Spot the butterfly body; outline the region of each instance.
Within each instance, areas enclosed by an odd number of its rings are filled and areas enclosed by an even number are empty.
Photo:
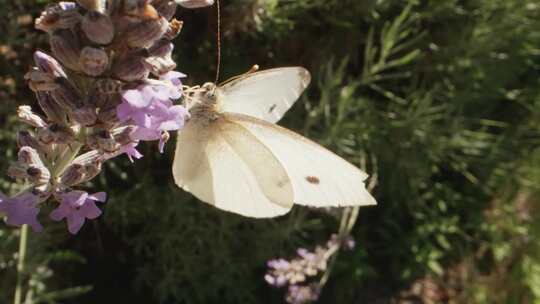
[[[330,206],[375,205],[375,201],[365,189],[364,184],[367,175],[341,158],[317,144],[293,132],[274,124],[289,109],[309,83],[309,74],[304,68],[282,68],[263,71],[239,77],[219,88],[210,83],[204,84],[189,100],[187,106],[192,116],[178,135],[177,146],[173,167],[173,174],[177,185],[193,194],[201,200],[224,210],[251,217],[272,217],[287,213],[295,203],[317,207]]]

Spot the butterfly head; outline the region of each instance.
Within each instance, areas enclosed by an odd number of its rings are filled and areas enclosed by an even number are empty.
[[[209,82],[206,83],[202,85],[202,97],[205,103],[210,104],[216,104],[217,102],[217,96],[218,92],[216,84]]]
[[[194,87],[188,95],[187,103],[187,107],[193,118],[201,118],[204,120],[212,120],[212,118],[216,116],[219,111],[218,107],[219,101],[219,90],[217,86],[213,83],[207,82],[201,86]]]

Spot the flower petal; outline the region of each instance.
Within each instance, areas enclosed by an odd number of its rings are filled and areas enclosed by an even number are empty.
[[[78,212],[74,212],[70,214],[67,216],[68,230],[71,234],[76,234],[81,228],[85,221],[85,219],[83,215]]]
[[[136,108],[144,108],[148,106],[150,104],[151,100],[145,93],[144,95],[144,91],[134,90],[127,90],[122,93],[122,98],[126,101],[132,106]]]
[[[82,215],[88,219],[94,219],[98,217],[102,214],[101,210],[99,209],[93,201],[87,201],[87,203],[81,207],[79,211]]]
[[[106,192],[99,192],[88,196],[88,199],[91,200],[101,202],[105,202],[107,196]]]
[[[60,221],[65,218],[66,218],[69,213],[70,213],[71,209],[68,204],[61,204],[60,206],[52,211],[49,216],[52,220],[56,221]]]

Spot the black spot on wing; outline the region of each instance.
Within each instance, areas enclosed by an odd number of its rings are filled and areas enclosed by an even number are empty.
[[[277,106],[278,105],[274,104],[269,108],[268,113],[270,113],[275,110],[275,109]]]
[[[306,179],[306,181],[312,184],[318,184],[320,183],[320,179],[318,177],[312,176],[308,176],[304,178]]]

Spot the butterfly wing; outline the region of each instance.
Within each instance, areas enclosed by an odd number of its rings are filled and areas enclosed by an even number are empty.
[[[294,193],[294,203],[316,207],[373,205],[377,202],[366,189],[364,182],[368,175],[340,157],[316,143],[289,130],[268,122],[239,114],[227,114],[228,119],[245,128],[269,149],[284,167],[289,177]]]
[[[308,71],[301,67],[285,67],[265,70],[244,75],[234,80],[227,83],[219,88],[219,96],[221,103],[221,111],[244,114],[274,123],[280,120],[284,114],[295,102],[310,82],[311,77]]]
[[[224,210],[251,217],[272,217],[287,213],[291,209],[293,202],[292,186],[285,170],[281,164],[263,144],[253,135],[244,128],[235,123],[222,117],[207,124],[191,121],[179,132],[173,166],[173,173],[176,184],[186,190],[192,193],[201,200]]]

